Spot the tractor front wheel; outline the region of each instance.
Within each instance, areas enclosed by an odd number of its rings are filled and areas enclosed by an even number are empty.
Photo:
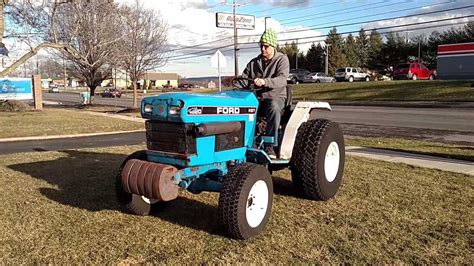
[[[273,185],[270,173],[266,168],[260,165],[249,163],[245,163],[230,168],[228,173],[225,177],[219,199],[219,217],[226,230],[231,237],[237,239],[247,239],[255,236],[263,231],[269,220],[271,212],[273,195]]]
[[[123,208],[126,212],[138,215],[149,215],[153,208],[159,204],[159,200],[151,199],[138,195],[126,192],[122,186],[122,180],[121,176],[123,168],[128,161],[132,159],[147,160],[147,154],[145,150],[141,150],[133,153],[126,158],[123,162],[119,170],[118,174],[116,178],[116,195],[119,202]]]
[[[296,188],[302,192],[305,197],[314,200],[327,200],[333,197],[336,193],[341,185],[344,168],[345,158],[345,146],[342,132],[337,123],[325,119],[309,120],[302,124],[298,130],[290,164],[293,182]]]

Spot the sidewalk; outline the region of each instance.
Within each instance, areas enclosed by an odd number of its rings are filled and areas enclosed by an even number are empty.
[[[447,108],[470,109],[474,109],[474,102],[446,102],[424,101],[347,101],[331,100],[327,100],[331,105],[352,106],[366,106],[389,107],[394,107],[417,108]]]
[[[400,152],[388,150],[352,146],[348,146],[346,149],[346,155],[358,156],[372,159],[398,163],[402,163],[414,166],[441,170],[465,174],[474,176],[474,162],[444,158],[432,156],[422,155],[404,152]]]

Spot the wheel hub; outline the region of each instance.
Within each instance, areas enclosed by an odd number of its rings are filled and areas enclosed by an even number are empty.
[[[324,166],[325,176],[327,181],[332,183],[335,179],[337,175],[339,169],[340,157],[339,147],[337,143],[337,142],[334,141],[330,143],[326,152]]]
[[[247,199],[246,214],[247,223],[248,223],[250,227],[254,228],[260,225],[264,218],[268,208],[268,199],[269,193],[267,184],[263,180],[259,180],[255,182],[250,191]]]

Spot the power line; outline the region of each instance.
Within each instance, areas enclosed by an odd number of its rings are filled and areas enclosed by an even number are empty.
[[[277,32],[280,34],[289,33],[300,32],[318,29],[323,29],[335,27],[348,26],[366,23],[375,22],[393,19],[406,18],[415,16],[419,16],[443,12],[473,7],[472,6],[459,7],[457,8],[447,9],[436,11],[432,11],[424,13],[395,17],[379,20],[373,20],[358,22],[348,23],[350,24],[335,25],[324,27],[318,28],[313,27],[302,29],[296,30],[292,30]],[[215,44],[216,42],[227,41],[231,36],[207,42],[175,49],[170,50],[167,52],[172,52],[182,50],[189,48],[194,48],[205,45],[210,44]],[[247,35],[243,35],[239,36],[239,38],[260,36],[260,34],[251,34]],[[430,7],[440,5],[439,2],[438,4],[429,5],[425,7]],[[392,13],[401,12],[398,10],[390,12]],[[351,18],[352,21],[361,17]],[[441,3],[442,4],[449,3],[449,1]],[[333,22],[329,22],[324,24],[334,23]],[[367,16],[362,16],[365,17]]]
[[[340,2],[341,1],[336,1],[332,2],[324,4],[312,6],[304,8],[304,11],[307,12],[307,10],[311,9],[318,8],[325,6],[336,4]],[[288,11],[284,11],[276,13],[270,14],[267,15],[269,16],[274,16],[288,13],[292,13],[295,11],[289,10]]]
[[[366,31],[380,30],[403,27],[420,25],[425,24],[429,24],[444,21],[452,20],[456,20],[464,18],[474,17],[474,15],[468,15],[466,16],[458,17],[454,18],[442,19],[413,23],[400,25],[390,26],[375,28],[367,29]],[[198,52],[194,54],[183,55],[174,57],[171,57],[169,61],[174,61],[187,59],[194,58],[211,55],[216,49],[220,49],[225,48],[232,46],[233,45],[227,45],[205,51]],[[421,27],[416,28],[412,28],[409,30],[416,30],[447,26],[454,25],[470,23],[470,21],[468,22],[446,23],[446,24]],[[297,38],[300,39],[309,39],[327,37],[328,33],[323,35],[319,35]],[[349,31],[338,33],[340,35],[355,33],[359,32],[359,30],[354,31]],[[387,34],[391,32],[402,32],[407,29],[402,29],[400,30],[386,32],[383,34]],[[247,43],[241,43],[241,45],[257,44],[259,42],[249,42]],[[279,42],[289,41],[291,40],[295,40],[295,38],[290,38],[292,39],[288,39],[280,40]],[[301,42],[300,44],[311,43],[315,41],[313,40],[305,42]],[[255,47],[244,47],[240,49],[255,49]],[[211,54],[199,54],[201,53],[205,53],[207,52],[211,52]],[[222,50],[225,52],[230,50]]]
[[[366,21],[349,23],[337,25],[328,26],[324,27],[313,27],[300,30],[292,30],[279,32],[280,34],[283,33],[289,33],[300,32],[319,29],[326,29],[336,27],[340,27],[356,25],[366,23],[377,22],[395,19],[412,17],[415,16],[419,16],[437,13],[462,9],[469,8],[473,7],[474,5],[473,5],[461,7],[454,8],[441,10],[437,11],[433,11],[417,14],[401,16],[384,19],[374,20],[370,20]],[[260,36],[260,34],[253,34],[251,35],[243,35],[239,37],[251,37]],[[178,55],[171,58],[173,58],[182,56],[186,56],[189,54],[185,54],[183,55]],[[215,42],[228,39],[227,38],[223,38],[225,39],[219,39]],[[194,48],[200,45],[194,45],[196,46],[192,46],[189,48]],[[200,52],[193,53],[195,54],[202,53],[206,51],[202,51]],[[225,46],[221,46],[224,47],[224,48],[230,46],[228,45]],[[174,51],[178,50],[180,49],[174,49],[176,50]],[[213,42],[208,42],[211,43],[215,43]],[[358,18],[354,18],[352,19],[356,19]],[[294,39],[296,38],[291,38]],[[301,39],[303,38],[298,38]]]
[[[347,12],[338,13],[338,11],[341,11],[341,9],[333,9],[335,10],[330,10],[325,12],[321,12],[308,15],[294,17],[281,20],[279,21],[282,22],[294,20],[297,20],[303,18],[310,17],[314,17],[318,16],[322,14],[327,14],[337,12],[338,15],[339,14],[344,14],[349,12]],[[345,8],[344,11],[355,9],[362,9],[366,7],[367,6],[371,6],[376,5],[381,3],[385,3],[385,1],[380,1],[380,2],[361,5]],[[393,3],[391,4],[386,5],[388,6],[395,5],[399,5],[402,3]],[[328,15],[327,16],[323,16],[323,17],[334,16],[332,15]],[[291,24],[295,22],[290,22],[292,23],[286,23],[287,24]],[[350,12],[351,14],[353,11]],[[407,0],[406,1],[403,2],[407,2]],[[382,8],[384,6],[383,4]],[[285,23],[281,23],[284,24],[286,24]]]

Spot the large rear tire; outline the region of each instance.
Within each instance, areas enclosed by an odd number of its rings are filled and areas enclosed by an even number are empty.
[[[118,200],[125,212],[138,215],[149,215],[153,209],[158,208],[159,200],[149,199],[143,196],[138,195],[129,193],[125,191],[122,186],[122,181],[121,176],[122,170],[125,165],[129,160],[134,159],[143,160],[147,161],[147,154],[145,150],[141,150],[133,153],[126,158],[123,162],[119,170],[118,174],[116,178],[116,195]]]
[[[298,130],[290,164],[293,182],[296,188],[301,191],[304,196],[313,200],[327,200],[335,196],[342,182],[345,159],[345,146],[342,132],[337,123],[325,119],[309,120],[302,124]]]
[[[219,217],[226,230],[231,237],[237,239],[247,239],[255,236],[264,230],[269,220],[271,212],[273,195],[273,185],[270,173],[266,168],[260,165],[249,163],[245,163],[230,168],[228,173],[225,177],[219,199]]]

